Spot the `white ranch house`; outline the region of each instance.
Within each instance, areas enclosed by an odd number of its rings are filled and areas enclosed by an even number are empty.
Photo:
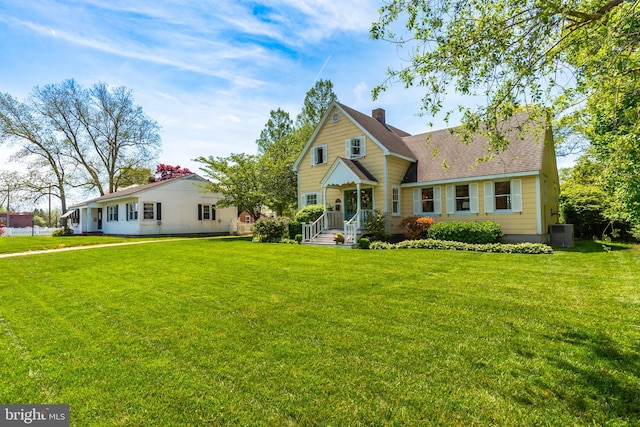
[[[238,213],[236,207],[217,208],[216,204],[223,198],[220,194],[208,192],[201,186],[209,181],[195,174],[188,175],[129,188],[80,203],[71,207],[63,216],[75,234],[100,233],[111,235],[143,236],[152,235],[216,235],[235,234],[238,229]]]

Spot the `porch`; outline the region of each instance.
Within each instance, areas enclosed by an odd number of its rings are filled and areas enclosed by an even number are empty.
[[[314,223],[302,223],[302,244],[335,245],[334,238],[338,232],[344,234],[344,240],[343,245],[355,245],[360,237],[366,232],[365,223],[373,213],[372,209],[358,211],[350,220],[343,220],[343,213],[339,211],[330,211],[326,210]]]

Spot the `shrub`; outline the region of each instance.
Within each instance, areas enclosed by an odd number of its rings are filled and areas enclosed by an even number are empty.
[[[389,236],[386,230],[386,226],[387,218],[386,214],[376,209],[364,222],[364,226],[367,230],[371,240],[376,241],[383,241],[387,240]]]
[[[302,241],[302,236],[303,238],[302,234],[297,234],[296,233],[294,241],[295,240],[299,245]]]
[[[501,253],[534,254],[549,254],[553,253],[553,249],[549,246],[544,244],[534,243],[504,244],[499,243],[477,244],[472,244],[460,242],[428,239],[420,240],[406,240],[397,244],[392,244],[381,242],[373,242],[370,249],[429,249],[452,250]]]
[[[370,240],[367,238],[360,238],[357,243],[358,248],[361,249],[369,249],[371,244]]]
[[[316,221],[324,212],[324,205],[307,205],[297,213],[295,217],[295,220],[300,223],[312,223]]]
[[[428,239],[448,241],[454,241],[466,243],[481,244],[497,243],[501,242],[503,235],[499,224],[492,221],[486,221],[482,222],[460,222],[438,223],[431,226],[428,232]]]
[[[269,218],[262,218],[255,222],[253,229],[254,231],[254,237],[252,241],[262,243],[277,243],[284,239],[289,239],[289,219],[285,217],[271,217]]]
[[[53,232],[52,235],[54,237],[66,236],[70,236],[74,234],[73,230],[67,227],[63,227],[63,228],[58,229]]]
[[[427,234],[429,229],[435,222],[433,218],[429,217],[417,217],[408,217],[402,220],[401,225],[406,228],[405,237],[409,239],[423,239],[427,238]]]
[[[300,222],[294,221],[290,221],[288,227],[288,237],[295,240],[297,235],[302,235],[302,225]]]

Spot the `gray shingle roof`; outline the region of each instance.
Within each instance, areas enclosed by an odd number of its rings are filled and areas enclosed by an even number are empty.
[[[515,116],[501,126],[505,129],[509,129],[506,135],[511,142],[507,149],[498,153],[494,153],[492,160],[478,161],[488,155],[488,139],[482,136],[474,137],[469,145],[463,144],[459,135],[451,132],[455,129],[446,129],[402,138],[407,147],[411,150],[417,160],[417,165],[408,171],[405,182],[424,182],[527,172],[541,170],[544,148],[543,132],[529,131],[520,136],[516,126],[523,122],[528,116],[524,113]]]
[[[406,157],[413,160],[415,158],[413,153],[402,140],[402,138],[411,135],[390,125],[383,124],[376,119],[351,108],[343,104],[335,103],[345,112],[390,152]]]
[[[112,193],[108,194],[92,199],[87,200],[72,206],[69,208],[73,208],[91,203],[124,197],[164,185],[175,180],[184,179],[194,179],[206,182],[206,180],[196,174],[191,174],[183,176],[141,185],[134,186]]]

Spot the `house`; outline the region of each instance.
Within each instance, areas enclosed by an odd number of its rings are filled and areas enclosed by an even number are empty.
[[[482,136],[473,137],[469,145],[463,144],[459,135],[448,129],[417,135],[411,135],[386,123],[386,115],[384,109],[377,109],[369,116],[335,101],[329,108],[294,164],[297,179],[299,208],[313,204],[323,204],[326,212],[317,222],[303,227],[303,241],[311,242],[323,233],[343,231],[348,242],[355,242],[358,236],[366,232],[362,227],[367,216],[376,209],[387,214],[387,231],[392,234],[403,234],[402,219],[413,216],[430,216],[437,222],[464,221],[495,221],[501,225],[505,242],[549,242],[549,226],[557,223],[559,186],[552,132],[548,127],[532,128],[523,133],[514,127],[527,118],[521,114],[515,115],[510,122],[502,124],[511,142],[508,148],[488,159],[487,140]]]
[[[3,212],[5,213],[0,213],[0,223],[3,223],[6,227],[21,228],[32,227],[34,224],[34,214],[29,212],[13,212],[9,213]]]
[[[223,197],[219,194],[208,192],[201,186],[209,181],[195,174],[183,176],[133,187],[83,202],[73,206],[63,216],[76,234],[101,233],[112,235],[174,235],[189,234],[218,235],[229,234],[237,229],[237,208],[217,208],[216,203]]]

